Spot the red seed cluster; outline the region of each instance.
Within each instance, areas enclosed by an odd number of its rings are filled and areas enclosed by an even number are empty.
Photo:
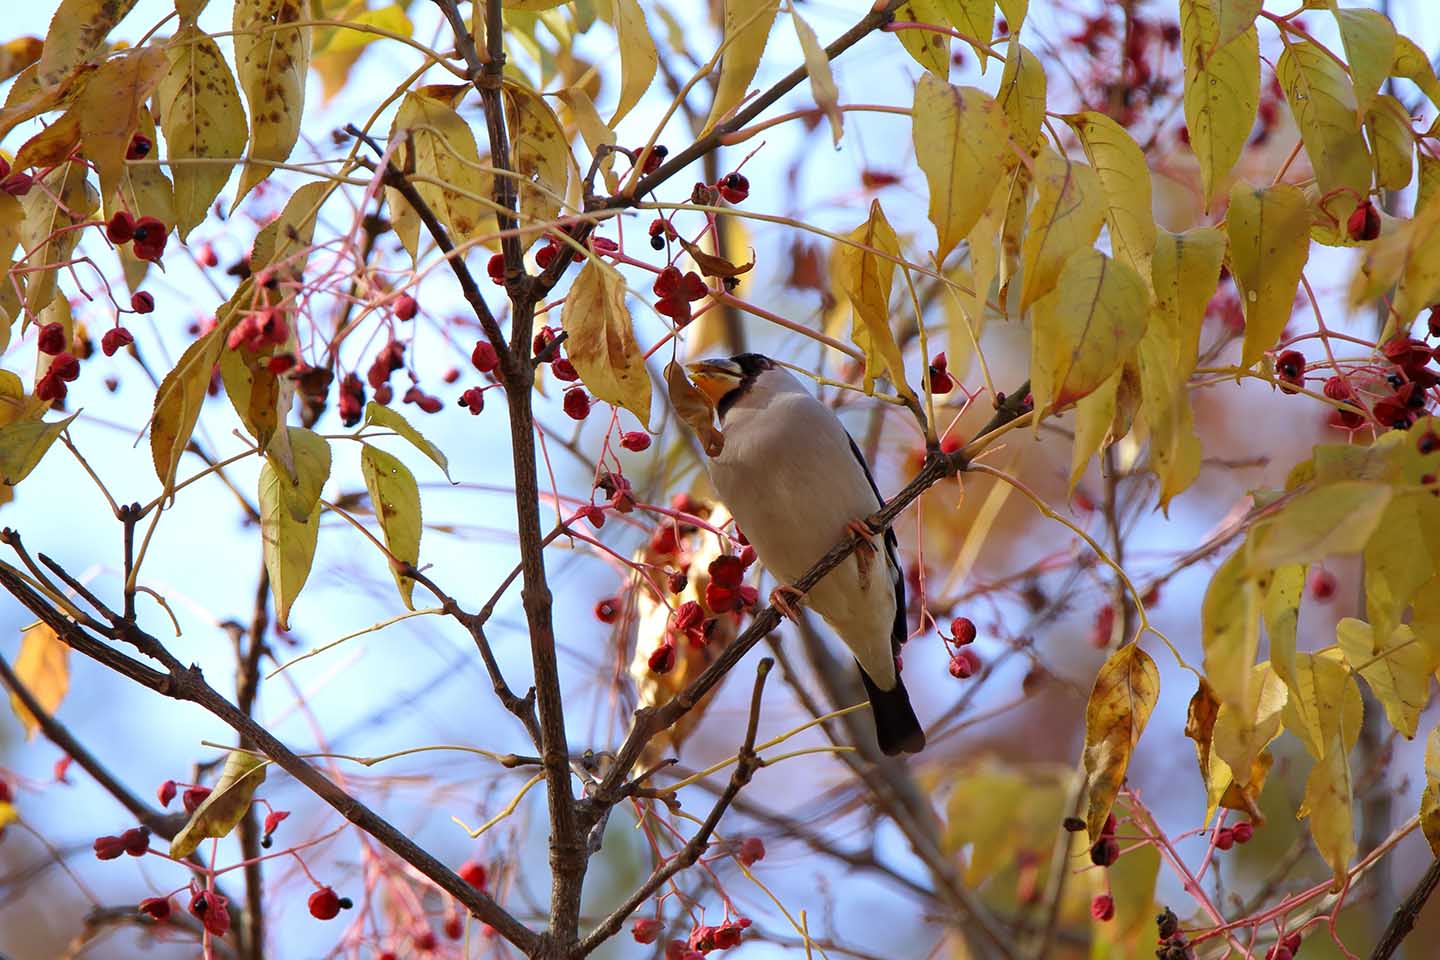
[[[658,299],[654,306],[657,312],[672,319],[678,328],[689,324],[693,316],[690,304],[703,298],[710,292],[703,279],[698,273],[691,271],[682,274],[677,267],[671,265],[664,268],[657,277],[652,288]]]

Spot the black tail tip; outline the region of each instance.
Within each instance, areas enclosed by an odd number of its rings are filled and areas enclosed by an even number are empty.
[[[926,746],[926,737],[923,728],[914,712],[903,681],[897,676],[896,686],[888,691],[880,690],[862,669],[861,673],[873,713],[878,744],[882,752],[888,756],[919,752]]]

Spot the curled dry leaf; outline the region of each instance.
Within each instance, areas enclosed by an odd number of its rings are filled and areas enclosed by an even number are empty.
[[[737,265],[722,257],[708,253],[695,244],[680,236],[679,241],[687,254],[693,259],[702,274],[709,277],[730,278],[737,277],[751,270],[755,264],[754,254],[748,263]]]
[[[245,815],[257,789],[265,779],[268,760],[235,750],[228,757],[220,778],[215,787],[195,811],[188,822],[173,839],[169,852],[172,858],[184,858],[193,853],[202,840],[209,838],[219,839],[228,835]]]
[[[1091,692],[1086,712],[1086,735],[1084,753],[1088,797],[1087,826],[1092,841],[1097,840],[1125,777],[1129,761],[1159,696],[1159,674],[1153,659],[1132,642],[1114,652],[1101,668]]]
[[[665,366],[665,376],[670,401],[676,413],[699,437],[707,455],[713,458],[719,456],[723,449],[724,441],[723,433],[714,425],[714,411],[707,397],[688,380],[680,366],[672,361]]]

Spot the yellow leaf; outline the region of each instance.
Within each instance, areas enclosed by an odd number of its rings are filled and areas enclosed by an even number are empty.
[[[1230,768],[1235,783],[1242,789],[1250,784],[1250,777],[1267,745],[1278,736],[1282,728],[1282,710],[1288,698],[1287,688],[1267,661],[1252,666],[1245,701],[1220,704],[1213,731],[1214,753]]]
[[[1403,35],[1397,35],[1393,62],[1390,69],[1390,75],[1410,80],[1416,85],[1435,106],[1440,107],[1440,83],[1427,55],[1414,41]]]
[[[1440,857],[1440,727],[1436,727],[1427,738],[1424,764],[1425,780],[1419,813],[1422,830],[1434,856]]]
[[[938,235],[937,260],[941,262],[967,236],[986,209],[989,197],[977,184],[997,183],[1004,175],[1010,153],[1008,126],[1000,105],[983,91],[972,87],[955,87],[925,72],[916,85],[913,106],[912,130],[916,159],[927,180],[929,191],[929,215]]]
[[[35,468],[54,442],[78,414],[73,414],[63,420],[46,422],[38,419],[20,419],[0,427],[0,484],[13,487],[22,481]]]
[[[1028,0],[996,0],[997,5],[1006,19],[1011,36],[1018,34],[1022,27],[1028,11]]]
[[[1208,5],[1213,12],[1216,22],[1216,45],[1221,46],[1236,38],[1252,27],[1262,8],[1263,0],[1208,0]]]
[[[1400,622],[1413,597],[1433,579],[1436,573],[1436,559],[1430,551],[1430,537],[1440,531],[1440,503],[1426,493],[1395,496],[1385,510],[1377,527],[1363,549],[1366,616],[1378,635],[1385,636]]]
[[[984,330],[988,311],[988,302],[999,264],[997,244],[1007,206],[1008,192],[1003,181],[992,192],[986,208],[967,239],[969,271],[961,276],[969,293],[946,285],[947,302],[949,363],[952,374],[963,376]]]
[[[391,132],[391,142],[404,141],[397,151],[402,167],[416,171],[416,190],[457,243],[495,230],[495,219],[485,204],[490,197],[494,178],[480,170],[481,161],[474,135],[469,125],[450,105],[469,88],[437,85],[407,92],[397,112]],[[413,256],[417,251],[419,222],[416,218],[401,237]],[[397,191],[391,190],[392,204],[405,204]]]
[[[8,80],[39,60],[44,44],[40,38],[32,36],[20,36],[0,44],[0,82]]]
[[[507,81],[502,89],[515,169],[520,177],[520,205],[522,225],[550,222],[558,217],[566,191],[571,163],[567,137],[553,110],[535,91],[520,84]]]
[[[1218,0],[1180,0],[1181,44],[1185,68],[1184,89],[1184,112],[1194,153],[1200,167],[1206,209],[1242,153],[1255,121],[1259,100],[1259,58],[1258,37],[1253,25],[1221,44],[1221,25],[1215,9]]]
[[[68,261],[78,242],[81,232],[70,228],[88,219],[99,207],[99,196],[87,180],[88,167],[77,160],[66,163],[43,175],[21,201],[24,217],[21,229],[21,242],[27,252],[23,263],[29,272],[25,290],[26,311],[34,316],[47,307],[56,295],[57,264]]]
[[[248,192],[272,173],[272,164],[287,161],[297,141],[304,106],[305,82],[309,61],[310,27],[290,25],[309,19],[302,0],[236,0],[233,15],[234,42],[240,88],[244,93],[251,120],[250,161],[246,163],[232,208],[238,205]]]
[[[609,124],[612,128],[619,123],[639,101],[652,82],[658,66],[658,54],[642,8],[638,0],[614,0],[614,27],[617,35],[621,64],[621,89],[618,102]]]
[[[172,370],[164,377],[156,393],[150,428],[150,445],[156,473],[167,495],[173,491],[178,464],[188,444],[207,394],[213,369],[218,360],[228,334],[225,324],[221,324],[194,341],[181,356]]]
[[[1135,644],[1131,643],[1115,651],[1102,666],[1097,676],[1087,704],[1084,764],[1086,770],[1088,803],[1086,821],[1091,841],[1097,841],[1124,778],[1131,756],[1158,699],[1159,675],[1153,660]]]
[[[13,83],[0,112],[0,140],[19,124],[66,103],[71,99],[86,75],[94,70],[93,66],[82,66],[71,76],[64,79],[59,85],[41,86],[37,78],[38,63],[23,70]]]
[[[1353,789],[1346,751],[1341,751],[1336,740],[1331,740],[1324,755],[1316,762],[1307,779],[1302,805],[1297,812],[1297,818],[1309,817],[1311,833],[1317,850],[1332,869],[1334,880],[1330,889],[1336,893],[1346,885],[1349,865],[1356,852],[1352,807]]]
[[[1141,339],[1145,328],[1147,296],[1143,282],[1133,270],[1088,247],[1076,251],[1066,262],[1053,289],[1036,303],[1032,312],[1031,363],[1031,385],[1036,415],[1060,409],[1093,392],[1115,372]]]
[[[1362,114],[1369,109],[1377,93],[1389,74],[1395,55],[1397,35],[1394,25],[1388,17],[1374,10],[1334,7],[1333,11],[1339,26],[1346,60],[1349,67],[1354,97]],[[1296,46],[1307,47],[1311,44],[1297,44]]]
[[[413,565],[418,563],[420,541],[422,532],[422,518],[419,488],[411,472],[401,461],[386,452],[367,444],[362,444],[361,463],[362,472],[375,515],[383,533],[387,548],[396,560]],[[407,609],[414,609],[412,597],[415,581],[403,575],[398,567],[391,563],[391,571]]]
[[[1013,34],[1019,25],[1011,22],[1012,38],[1008,44],[1007,56],[996,96],[1008,118],[1015,143],[1027,152],[1040,139],[1046,107],[1047,83],[1043,65],[1039,58],[1019,42]]]
[[[193,25],[181,28],[165,47],[169,67],[155,94],[175,185],[176,227],[181,240],[208,216],[210,206],[233,172],[229,165],[207,161],[243,158],[248,137],[245,116],[233,74],[215,41]],[[200,163],[185,162],[200,158]]]
[[[1068,489],[1073,492],[1094,454],[1129,435],[1141,397],[1138,367],[1133,359],[1126,362],[1093,392],[1079,401],[1075,407],[1075,435]]]
[[[1415,151],[1415,139],[1405,107],[1393,96],[1382,94],[1375,98],[1365,117],[1365,130],[1372,146],[1377,187],[1390,191],[1398,191],[1407,186],[1413,175]],[[1421,198],[1417,197],[1416,209],[1422,208]]]
[[[1398,286],[1391,306],[1400,329],[1406,329],[1418,314],[1440,298],[1440,200],[1433,193],[1423,208],[1418,208],[1412,221],[1389,237],[1384,236],[1370,246],[1375,249],[1373,256],[1367,256],[1362,272],[1372,274],[1371,286],[1364,293],[1364,299],[1371,299],[1385,292],[1384,283],[1398,274]],[[1352,286],[1352,298],[1358,298],[1359,291]]]
[[[625,302],[624,278],[616,269],[597,260],[588,260],[576,277],[562,309],[561,322],[568,335],[566,352],[584,384],[597,399],[629,409],[645,426],[650,421],[651,385],[643,354],[635,338],[633,320]]]
[[[1337,641],[1347,663],[1366,680],[1374,696],[1381,704],[1391,725],[1407,739],[1414,739],[1420,713],[1428,703],[1433,672],[1440,664],[1440,651],[1406,624],[1396,625],[1383,644],[1378,642],[1370,624],[1354,618],[1342,618],[1337,625]]]
[[[994,33],[994,19],[995,5],[994,0],[939,0],[940,7],[951,26],[972,39],[971,46],[979,60],[982,75],[988,65],[988,58],[993,55],[987,47]],[[1020,28],[1017,21],[1009,26],[1012,34]],[[1012,48],[1018,45],[1018,41],[1012,40],[1010,44]]]
[[[1251,573],[1256,573],[1286,564],[1315,562],[1334,554],[1359,554],[1377,527],[1393,493],[1393,487],[1386,484],[1363,481],[1349,481],[1322,485],[1303,492],[1287,503],[1278,513],[1259,524],[1252,532],[1253,547],[1249,559]]]
[[[251,254],[251,270],[256,274],[268,269],[281,278],[299,279],[304,272],[318,212],[333,186],[325,181],[306,183],[292,192],[280,214],[264,226],[256,236]]]
[[[596,156],[601,146],[617,144],[618,139],[613,129],[602,120],[589,95],[582,87],[576,86],[556,91],[553,95],[566,106],[564,118],[567,126],[573,126],[579,130],[592,157]],[[613,170],[615,155],[610,152],[601,160],[599,168],[605,185],[612,193],[617,189],[617,179]]]
[[[219,364],[224,389],[242,423],[256,440],[258,446],[262,451],[267,448],[282,418],[283,411],[279,408],[281,393],[281,381],[268,367],[268,362],[273,355],[273,350],[268,348],[261,353],[241,348],[221,350]]]
[[[1143,151],[1126,130],[1108,116],[1095,112],[1087,112],[1065,118],[1078,137],[1104,192],[1112,255],[1147,280],[1151,274],[1151,258],[1158,239],[1151,200],[1151,179]]]
[[[115,194],[103,199],[106,220],[118,209],[128,209],[135,217],[152,216],[167,225],[175,224],[174,188],[162,169],[154,150],[143,160],[127,162],[122,170],[119,187]],[[154,119],[148,109],[141,109],[136,133],[144,136],[153,144],[158,143]],[[133,251],[122,247],[122,259],[129,279],[130,262],[141,264],[148,270],[150,264],[133,256]],[[131,289],[138,289],[138,281]]]
[[[1358,112],[1355,93],[1344,70],[1313,43],[1300,42],[1287,44],[1276,65],[1276,71],[1298,125],[1322,195],[1321,205],[1323,212],[1343,224],[1369,191],[1372,167],[1371,156],[1360,130],[1362,115]]]
[[[743,100],[756,73],[767,42],[770,31],[779,7],[778,0],[724,0],[723,26],[724,50],[721,61],[718,84],[711,110],[701,134],[707,133]]]
[[[267,460],[281,471],[280,486],[292,521],[302,523],[311,515],[320,498],[324,485],[330,474],[332,454],[327,440],[307,429],[287,426],[284,432],[287,440],[285,447],[291,454],[290,463],[282,464],[272,450],[267,455]]]
[[[1182,386],[1193,370],[1198,359],[1199,339],[1207,305],[1215,291],[1226,250],[1226,235],[1218,229],[1203,226],[1178,235],[1164,230],[1157,231],[1150,276],[1155,301],[1151,328],[1160,327],[1173,338],[1173,363],[1177,382]]]
[[[1353,748],[1358,737],[1364,709],[1360,692],[1339,651],[1332,648],[1317,654],[1299,653],[1295,654],[1295,684],[1284,708],[1283,717],[1285,728],[1299,738],[1313,758],[1319,760],[1337,738],[1344,753]]]
[[[47,624],[37,623],[25,630],[22,636],[20,651],[14,662],[13,672],[47,714],[53,715],[65,697],[69,684],[69,648]],[[26,730],[27,739],[33,738],[39,727],[39,721],[21,702],[17,695],[11,693],[12,708]]]
[[[928,71],[943,80],[948,78],[950,69],[950,38],[948,34],[928,30],[907,29],[896,31],[896,36],[913,59]],[[893,20],[900,22],[912,22],[943,25],[946,19],[942,7],[943,0],[906,0],[895,9]]]
[[[1247,367],[1257,362],[1277,341],[1290,316],[1297,288],[1310,248],[1310,211],[1302,190],[1284,183],[1258,189],[1239,181],[1232,187],[1226,225],[1230,248],[1230,267],[1240,291],[1246,319],[1241,365]]]
[[[1272,571],[1264,590],[1261,609],[1263,621],[1269,642],[1270,662],[1273,670],[1292,692],[1297,691],[1295,660],[1299,608],[1305,587],[1306,569],[1301,563],[1282,566]]]
[[[228,756],[220,777],[212,791],[196,809],[186,824],[171,842],[169,856],[177,859],[188,857],[206,838],[221,839],[228,835],[244,817],[252,802],[255,792],[266,778],[268,762],[251,754],[233,750]]]
[[[1189,369],[1195,364],[1193,355],[1187,363],[1178,359],[1178,327],[1173,314],[1161,312],[1158,306],[1138,346],[1137,357],[1140,383],[1141,411],[1150,428],[1149,465],[1160,483],[1158,498],[1161,509],[1166,510],[1171,499],[1188,488],[1198,475],[1203,451],[1193,426],[1193,413],[1186,384]]]
[[[16,153],[13,168],[19,170],[23,169],[52,167],[68,160],[81,142],[80,113],[73,108],[22,144]]]
[[[135,6],[136,0],[61,0],[52,19],[38,63],[37,79],[42,87],[52,87],[60,83],[76,67],[96,57],[104,48],[110,31]]]
[[[448,480],[448,459],[444,453],[417,430],[398,412],[372,401],[366,406],[364,426],[376,426],[392,430],[405,439],[442,469]]]
[[[1250,701],[1249,686],[1258,646],[1260,602],[1265,586],[1247,573],[1247,546],[1243,546],[1223,562],[1211,578],[1202,605],[1202,643],[1204,672],[1221,703],[1244,704]]]
[[[899,256],[899,242],[878,200],[872,201],[868,219],[848,235],[849,243],[839,245],[835,250],[832,271],[838,288],[850,302],[852,310],[851,338],[865,353],[866,363],[864,386],[867,393],[873,393],[875,378],[886,376],[901,395],[914,396],[905,380],[903,361],[890,326],[889,301],[896,265],[892,260],[880,255]]]
[[[158,47],[142,47],[107,59],[95,71],[70,109],[78,115],[84,154],[95,166],[99,175],[102,198],[110,196],[118,187],[132,137],[139,123],[144,104],[158,84],[166,68],[166,53]]]
[[[1054,287],[1062,268],[1073,253],[1089,246],[1095,241],[1105,217],[1104,196],[1094,171],[1088,166],[1063,157],[1047,146],[1042,150],[1035,164],[1036,199],[1029,213],[1021,252],[1022,285],[1020,310],[1024,311]]]
[[[258,485],[264,562],[269,575],[278,625],[288,630],[290,608],[308,578],[318,539],[320,508],[318,493],[328,475],[329,459],[328,445],[322,462],[320,458],[300,455],[301,444],[297,444],[295,463],[299,484],[293,484],[267,458],[261,467]],[[302,519],[297,519],[295,513],[308,497],[309,490],[315,490],[316,497]],[[308,431],[290,428],[292,443]]]
[[[802,51],[805,66],[811,85],[811,91],[817,106],[826,116],[831,128],[833,145],[839,146],[843,130],[843,114],[839,108],[839,91],[833,76],[830,61],[812,28],[797,12],[792,10],[792,20]]]
[[[397,3],[373,9],[366,8],[364,0],[358,0],[336,16],[326,18],[342,20],[353,26],[344,28],[338,27],[316,28],[313,39],[312,66],[318,66],[316,62],[322,56],[347,56],[355,54],[376,41],[383,39],[383,35],[364,28],[371,28],[410,37],[414,26],[405,11],[405,4]]]

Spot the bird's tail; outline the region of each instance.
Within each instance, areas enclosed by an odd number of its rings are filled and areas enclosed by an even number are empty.
[[[860,673],[871,705],[874,718],[878,743],[882,752],[891,756],[903,753],[918,753],[925,745],[926,739],[924,731],[913,709],[905,687],[897,672],[895,687],[888,691],[881,690],[861,668]]]

